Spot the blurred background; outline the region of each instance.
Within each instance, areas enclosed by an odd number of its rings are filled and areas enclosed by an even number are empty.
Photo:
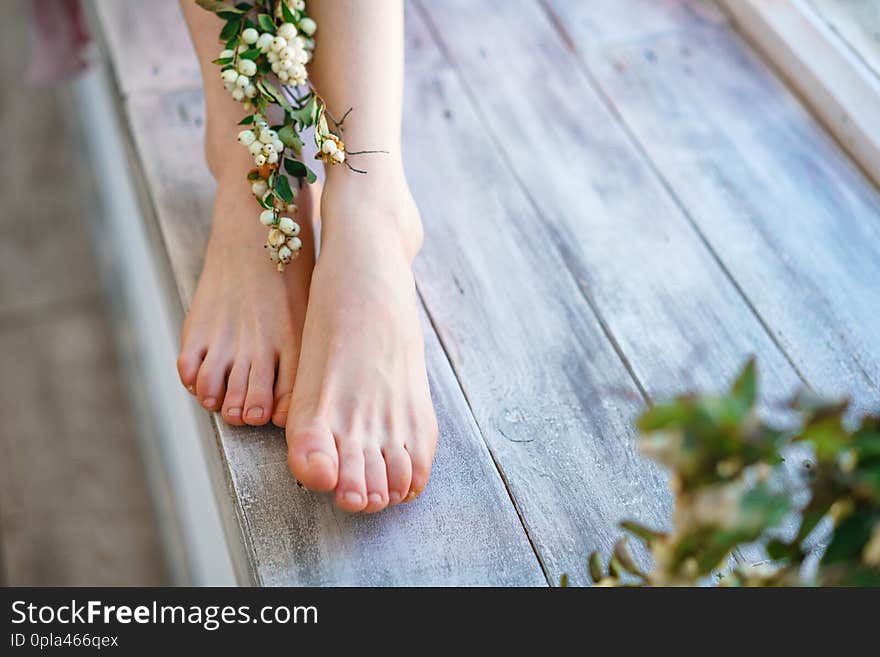
[[[0,582],[7,585],[157,585],[166,581],[160,542],[110,325],[92,246],[90,216],[97,212],[95,181],[87,160],[71,81],[40,88],[22,84],[29,51],[28,15],[31,3],[26,0],[4,1],[4,19],[0,23],[0,118],[7,143],[0,184],[2,238],[0,242],[0,418]]]

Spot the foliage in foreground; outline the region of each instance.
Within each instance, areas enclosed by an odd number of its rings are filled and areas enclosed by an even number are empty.
[[[749,361],[727,394],[720,396],[684,396],[648,409],[638,420],[641,450],[671,471],[671,484],[676,500],[671,533],[657,532],[633,522],[621,523],[630,536],[645,544],[655,563],[650,573],[640,570],[624,537],[616,546],[607,565],[597,552],[588,558],[591,580],[604,586],[631,585],[649,586],[694,585],[718,571],[721,586],[794,586],[807,585],[880,586],[880,416],[867,416],[855,425],[845,420],[846,402],[824,402],[810,393],[802,393],[790,404],[800,418],[797,426],[783,431],[763,422],[756,410],[757,389],[755,361]],[[795,443],[805,443],[814,452],[805,471],[808,502],[796,503],[803,497],[774,484],[773,474],[783,465],[782,448]],[[758,566],[741,566],[725,570],[735,546],[755,541],[765,544],[770,561]],[[816,568],[803,568],[818,534],[829,524],[833,525]],[[794,514],[797,523],[779,539],[781,522]]]

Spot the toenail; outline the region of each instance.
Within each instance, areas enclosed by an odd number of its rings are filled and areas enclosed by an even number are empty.
[[[373,493],[368,495],[368,498],[370,502],[375,503],[380,503],[383,501],[381,495],[377,493]]]
[[[195,387],[191,385],[189,386],[187,386],[187,390],[192,394],[195,394]]]
[[[309,468],[316,467],[324,467],[330,464],[330,459],[324,452],[318,451],[311,451],[307,457],[307,463]]]
[[[345,501],[353,505],[360,505],[364,499],[360,493],[352,491],[344,493],[343,498]]]
[[[229,416],[236,417],[241,415],[241,408],[235,407],[236,408],[231,408],[227,410],[226,414]]]
[[[263,416],[263,407],[252,407],[247,412],[247,416],[251,418],[258,418]]]
[[[216,399],[212,397],[208,398],[207,398],[203,401],[203,405],[207,408],[213,407],[216,403]]]
[[[414,490],[410,490],[406,497],[405,502],[411,502],[417,498],[421,493],[423,491],[417,491],[413,489]]]
[[[402,496],[396,491],[391,491],[389,494],[389,499],[391,503],[396,503],[400,501]]]

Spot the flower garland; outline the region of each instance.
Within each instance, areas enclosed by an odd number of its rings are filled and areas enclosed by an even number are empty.
[[[317,176],[302,160],[303,142],[299,134],[313,125],[318,159],[328,165],[345,164],[352,172],[365,173],[349,164],[344,141],[329,130],[328,117],[340,134],[345,115],[337,122],[329,115],[321,98],[309,83],[306,65],[313,56],[317,24],[306,13],[305,0],[261,0],[231,4],[218,0],[195,0],[199,6],[217,14],[225,23],[220,33],[224,48],[214,63],[221,67],[220,76],[227,91],[249,113],[239,123],[242,128],[237,140],[254,158],[255,167],[247,175],[253,194],[262,208],[259,220],[268,230],[266,248],[270,258],[280,272],[302,249],[299,224],[290,216],[297,213],[295,189],[300,190],[303,178],[313,183]],[[280,125],[271,125],[266,117],[271,106],[282,108],[285,117]],[[298,183],[292,187],[288,176]],[[380,151],[362,151],[356,154]]]

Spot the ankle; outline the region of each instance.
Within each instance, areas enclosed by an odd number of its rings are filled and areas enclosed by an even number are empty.
[[[423,242],[423,228],[419,212],[400,166],[399,170],[374,168],[367,174],[359,174],[346,170],[335,171],[332,175],[328,172],[327,180],[322,197],[322,240],[344,239],[348,236],[369,234],[372,239],[380,240],[386,247],[395,242],[399,243],[404,256],[411,262],[420,250]]]

